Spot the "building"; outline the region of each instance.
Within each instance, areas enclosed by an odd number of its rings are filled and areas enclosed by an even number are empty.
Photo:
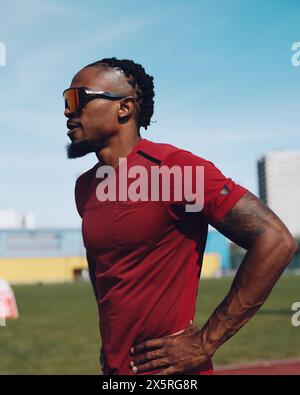
[[[257,164],[259,188],[259,193],[260,199],[264,201],[282,220],[287,226],[294,237],[300,237],[300,213],[299,209],[300,203],[300,150],[274,150],[266,153],[263,157],[258,160]]]
[[[35,227],[35,216],[31,213],[21,213],[14,209],[10,208],[6,209],[0,209],[0,229],[34,229]]]
[[[84,271],[87,267],[80,229],[38,229],[34,230],[22,229],[8,229],[6,230],[0,230],[0,277],[12,284],[41,283],[47,283],[70,282]]]
[[[87,263],[85,257],[85,252],[80,229],[8,229],[4,230],[0,230],[0,277],[12,284],[47,283],[70,282],[87,271]],[[213,230],[208,232],[208,238],[204,258],[202,272],[202,277],[220,277],[229,267],[229,241],[217,231]]]

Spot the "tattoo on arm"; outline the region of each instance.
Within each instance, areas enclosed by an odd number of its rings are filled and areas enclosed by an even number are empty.
[[[249,247],[256,238],[264,234],[268,225],[269,225],[271,219],[277,218],[273,212],[266,205],[250,192],[247,192],[216,226],[216,229],[226,236],[228,238],[245,249],[248,249]]]
[[[248,191],[217,225],[216,229],[237,244],[248,250],[239,268],[228,293],[216,309],[200,332],[202,341],[205,347],[211,353],[239,330],[243,325],[247,323],[265,301],[279,277],[295,252],[295,245],[291,235],[286,227],[279,217],[253,194]]]

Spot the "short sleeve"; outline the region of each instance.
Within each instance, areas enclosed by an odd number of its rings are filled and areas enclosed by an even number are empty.
[[[183,175],[185,166],[190,166],[192,169],[192,177],[190,178],[192,183],[192,191],[196,192],[196,182],[202,182],[203,198],[203,207],[200,213],[190,213],[187,215],[199,215],[213,226],[217,224],[248,190],[222,174],[222,172],[211,162],[188,151],[180,150],[169,155],[165,160],[163,164],[169,167],[176,166],[180,166]],[[179,202],[172,199],[164,204],[170,215],[177,220],[187,217],[185,209],[187,201],[184,197]],[[203,166],[203,176],[199,181],[199,175],[196,171],[196,166]],[[171,197],[174,190],[174,178],[171,182]],[[183,179],[182,185],[185,185]]]

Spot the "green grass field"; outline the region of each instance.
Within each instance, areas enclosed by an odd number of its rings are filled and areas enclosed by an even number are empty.
[[[6,327],[0,327],[0,374],[98,374],[98,353],[100,346],[100,341],[98,333],[98,324],[97,309],[93,294],[89,283],[78,281],[71,284],[49,285],[19,286],[14,287],[20,314],[20,319],[13,321],[8,321]],[[223,364],[300,357],[299,341],[300,337],[300,327],[292,327],[291,322],[292,313],[291,308],[292,303],[300,300],[300,276],[285,276],[278,283],[267,302],[257,314],[242,330],[219,349],[214,358],[214,364]],[[227,291],[232,280],[227,278],[219,280],[201,280],[200,285],[197,309],[196,324],[201,325],[221,300]]]

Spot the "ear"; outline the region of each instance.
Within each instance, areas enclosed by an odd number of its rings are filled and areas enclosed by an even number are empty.
[[[119,103],[118,117],[122,119],[126,118],[132,114],[133,112],[134,114],[136,104],[135,99],[131,97],[127,97],[125,98],[120,100]]]

